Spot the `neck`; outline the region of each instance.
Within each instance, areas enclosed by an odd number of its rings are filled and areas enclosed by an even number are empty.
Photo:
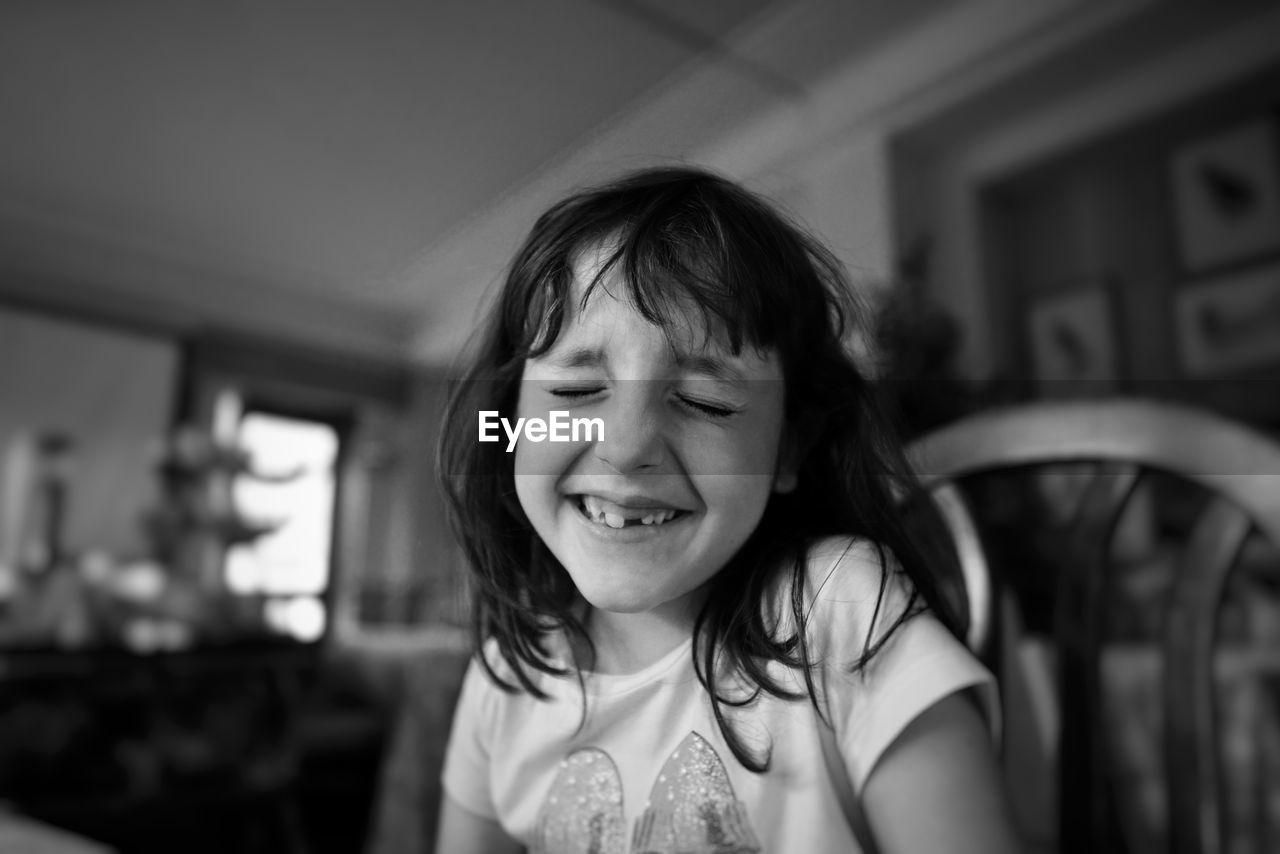
[[[638,613],[615,613],[596,609],[591,612],[587,624],[588,633],[595,647],[594,672],[605,674],[624,674],[637,672],[655,663],[678,647],[691,635],[702,597],[691,597],[689,601],[681,602],[678,607],[660,608]]]

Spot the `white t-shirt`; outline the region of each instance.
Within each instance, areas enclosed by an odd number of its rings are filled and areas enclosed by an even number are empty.
[[[583,694],[575,677],[534,676],[551,700],[500,691],[474,660],[464,680],[444,766],[443,785],[450,796],[470,812],[493,819],[535,854],[675,854],[679,852],[769,852],[775,854],[859,851],[826,768],[816,715],[809,700],[785,701],[763,692],[752,706],[728,711],[742,740],[753,747],[771,746],[770,769],[758,775],[741,766],[725,743],[692,663],[690,640],[641,672],[623,675],[585,674],[587,714],[583,723]],[[861,672],[848,672],[864,648],[880,588],[881,570],[877,550],[865,544],[832,538],[812,548],[805,588],[812,605],[807,620],[811,658],[824,662],[822,677],[841,755],[855,790],[860,790],[880,756],[911,720],[940,699],[962,689],[979,685],[994,727],[998,708],[991,675],[938,621],[926,613],[906,620]],[[876,620],[877,636],[903,611],[908,594],[892,575]],[[789,688],[804,691],[800,674],[774,662],[769,672]],[[784,636],[790,633],[788,598],[777,598]]]

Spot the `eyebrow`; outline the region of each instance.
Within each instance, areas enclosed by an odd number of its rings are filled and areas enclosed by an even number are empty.
[[[549,360],[554,367],[565,368],[598,367],[604,365],[607,361],[602,350],[597,348],[578,347],[554,356]]]
[[[737,385],[745,385],[746,380],[741,372],[723,360],[704,355],[675,352],[675,367],[685,372],[706,375],[714,379]],[[561,369],[584,368],[595,368],[607,365],[608,360],[601,348],[595,347],[579,347],[568,350],[549,359],[552,365]]]
[[[715,379],[738,385],[746,383],[742,373],[722,360],[707,356],[682,353],[676,353],[676,366],[687,372],[707,375]]]

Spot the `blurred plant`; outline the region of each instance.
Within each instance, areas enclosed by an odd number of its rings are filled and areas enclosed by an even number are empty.
[[[195,645],[267,634],[261,600],[228,592],[221,574],[227,547],[253,540],[274,530],[278,523],[248,518],[237,510],[233,492],[234,479],[241,475],[257,476],[244,450],[215,442],[206,432],[184,426],[157,444],[151,457],[161,487],[159,501],[145,513],[142,523],[150,541],[150,554],[126,559],[93,549],[77,554],[64,553],[59,530],[67,495],[66,460],[72,445],[62,438],[26,442],[10,458],[6,474],[6,530],[9,585],[0,600],[0,645],[71,649],[119,645],[140,653],[183,649]]]
[[[288,480],[294,473],[271,476],[255,471],[250,456],[241,448],[216,441],[206,432],[189,426],[179,428],[157,448],[155,459],[163,500],[144,517],[144,525],[151,540],[155,558],[177,574],[190,579],[213,591],[223,588],[222,568],[226,549],[233,545],[251,542],[278,528],[281,522],[248,518],[238,509],[234,494],[235,478],[245,475],[261,480]]]
[[[956,319],[928,295],[932,244],[926,235],[911,243],[899,259],[896,282],[886,290],[877,310],[873,330],[879,365],[879,377],[888,398],[896,409],[905,438],[910,439],[958,418],[976,407],[981,390],[978,385],[961,377],[958,370],[958,356],[962,335]]]

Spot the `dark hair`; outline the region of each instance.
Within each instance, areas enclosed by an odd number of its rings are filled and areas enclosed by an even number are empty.
[[[773,493],[755,532],[718,574],[695,624],[693,654],[698,677],[709,692],[716,720],[737,760],[754,771],[766,770],[770,759],[753,757],[728,724],[723,708],[752,702],[762,691],[791,700],[803,698],[767,675],[770,660],[802,670],[811,703],[818,704],[805,632],[805,567],[810,544],[827,535],[853,535],[878,544],[881,561],[881,598],[891,572],[905,572],[912,592],[909,605],[874,642],[870,633],[853,669],[862,667],[901,623],[927,605],[958,636],[963,627],[905,530],[897,500],[914,487],[899,444],[880,406],[878,390],[848,355],[845,338],[861,306],[838,261],[814,239],[758,197],[726,179],[692,168],[660,168],[633,173],[611,184],[570,196],[541,215],[514,259],[468,370],[450,389],[438,464],[452,524],[469,564],[472,583],[472,632],[478,649],[491,637],[518,684],[501,680],[484,654],[480,659],[498,685],[542,697],[528,670],[559,674],[544,644],[549,628],[563,628],[591,646],[575,608],[580,599],[567,573],[537,536],[515,496],[512,458],[496,444],[475,441],[476,411],[494,409],[507,418],[515,412],[524,362],[553,346],[570,305],[574,261],[585,248],[604,246],[611,255],[591,287],[610,269],[619,274],[627,295],[644,318],[667,329],[695,304],[709,333],[719,335],[736,353],[746,346],[777,353],[784,375],[787,423],[798,449],[798,485],[788,494]],[[764,607],[775,577],[789,568],[794,633],[783,637]],[[724,696],[718,677],[735,669],[755,688],[750,698]]]

